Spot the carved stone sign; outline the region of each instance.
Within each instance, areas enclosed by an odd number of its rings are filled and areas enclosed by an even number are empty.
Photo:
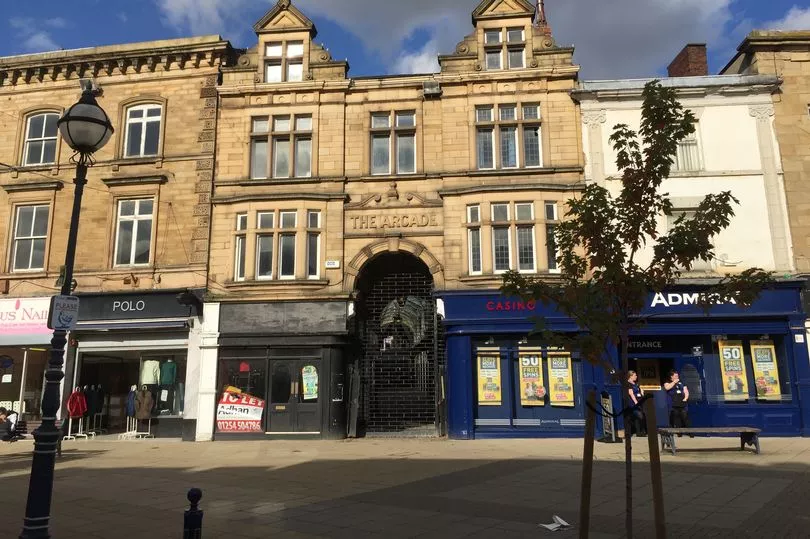
[[[409,211],[406,209],[401,211],[371,214],[351,215],[347,216],[350,230],[358,231],[396,229],[440,227],[440,217],[438,212],[427,212]]]

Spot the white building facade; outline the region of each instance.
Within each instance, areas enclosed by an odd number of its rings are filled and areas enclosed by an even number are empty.
[[[754,267],[783,274],[791,273],[793,262],[780,154],[773,127],[774,113],[772,94],[779,89],[779,79],[768,76],[699,76],[661,79],[662,86],[676,88],[679,101],[696,117],[696,134],[681,142],[670,178],[664,181],[662,190],[670,195],[675,211],[673,216],[660,215],[659,230],[663,233],[680,214],[694,211],[705,195],[729,190],[740,201],[730,226],[715,238],[716,256],[712,263],[697,262],[692,273],[701,276],[736,273]],[[609,139],[616,124],[626,124],[637,131],[640,125],[643,88],[648,79],[583,82],[573,96],[581,105],[586,171],[586,180],[606,187],[615,195],[621,190],[620,174],[616,166],[616,154]]]

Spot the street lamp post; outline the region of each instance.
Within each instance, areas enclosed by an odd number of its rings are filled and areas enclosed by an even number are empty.
[[[50,538],[49,525],[54,476],[56,450],[60,435],[56,425],[56,415],[60,406],[60,382],[64,378],[63,361],[66,342],[66,331],[55,330],[51,342],[51,354],[45,375],[46,383],[42,400],[42,424],[34,432],[34,449],[25,517],[20,539]],[[71,293],[75,254],[83,190],[86,183],[87,168],[93,164],[92,155],[109,141],[114,131],[112,124],[103,109],[98,105],[92,89],[85,89],[79,101],[70,108],[57,122],[62,138],[75,152],[72,161],[76,163],[75,191],[65,259],[64,280],[60,294],[68,297]]]

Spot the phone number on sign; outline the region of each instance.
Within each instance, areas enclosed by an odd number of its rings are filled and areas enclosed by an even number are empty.
[[[220,432],[262,432],[260,421],[230,420],[217,420],[217,427]]]

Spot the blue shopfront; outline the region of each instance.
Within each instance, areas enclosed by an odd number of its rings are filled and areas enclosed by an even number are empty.
[[[630,368],[639,372],[641,385],[654,394],[660,424],[667,423],[667,400],[659,388],[671,369],[678,371],[690,390],[689,414],[694,426],[758,426],[768,435],[810,435],[810,361],[806,344],[802,300],[803,282],[784,282],[764,292],[748,310],[731,303],[712,306],[707,313],[699,304],[701,289],[696,287],[678,287],[661,294],[651,294],[643,314],[646,323],[634,332],[630,344]],[[582,361],[576,351],[555,350],[531,335],[537,318],[542,318],[547,329],[557,332],[578,332],[575,323],[551,306],[502,297],[496,291],[439,293],[439,297],[444,304],[447,363],[447,420],[449,437],[460,439],[496,437],[575,437],[583,434],[585,413],[583,402],[589,388],[610,392],[615,403],[621,402],[620,388],[609,383],[603,369]],[[610,358],[617,368],[619,353]]]

